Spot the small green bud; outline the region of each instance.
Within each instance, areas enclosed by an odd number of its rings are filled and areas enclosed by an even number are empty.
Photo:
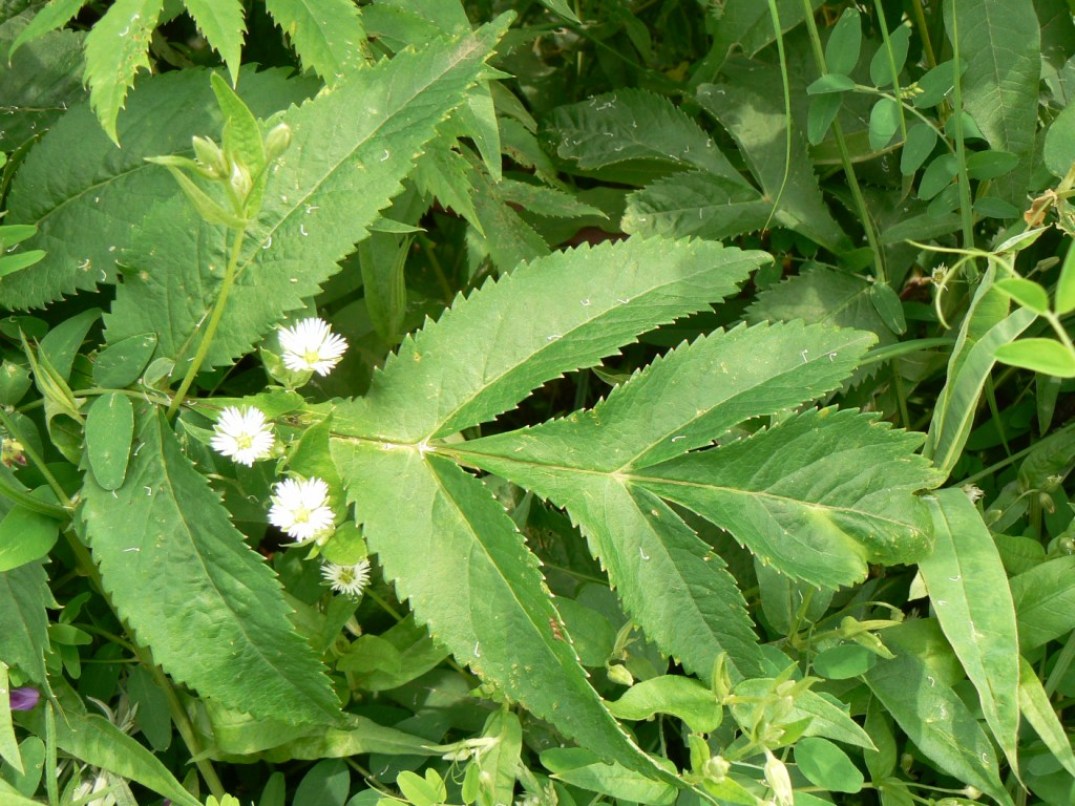
[[[706,779],[714,783],[720,783],[724,781],[731,767],[731,763],[718,754],[708,759],[703,766],[702,772]]]
[[[779,806],[794,806],[794,793],[789,773],[785,764],[767,749],[766,754],[766,762],[764,766],[764,777],[774,796],[775,802]]]
[[[216,143],[204,137],[194,136],[191,141],[197,161],[201,167],[201,172],[208,178],[221,178],[227,175],[226,161],[222,151]]]
[[[289,147],[291,140],[291,131],[289,126],[285,123],[280,123],[268,132],[265,138],[264,145],[267,159],[271,161],[283,153]]]
[[[621,664],[612,664],[607,667],[607,675],[609,680],[620,685],[629,686],[633,685],[634,681],[633,676],[627,668]]]
[[[244,201],[253,187],[252,177],[246,167],[238,163],[233,163],[229,181],[232,190],[236,198]]]
[[[1040,507],[1046,512],[1050,514],[1055,514],[1055,504],[1051,495],[1045,492],[1038,493],[1038,502]]]

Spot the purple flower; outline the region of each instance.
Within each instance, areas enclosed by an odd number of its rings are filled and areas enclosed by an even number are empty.
[[[21,687],[10,690],[10,708],[14,711],[25,711],[30,710],[35,707],[40,698],[40,694],[37,689],[30,687]]]

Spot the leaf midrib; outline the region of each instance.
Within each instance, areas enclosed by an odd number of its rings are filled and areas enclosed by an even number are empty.
[[[488,456],[500,461],[527,467],[540,467],[556,474],[569,475],[573,474],[616,479],[626,486],[635,484],[656,494],[649,484],[715,491],[733,495],[746,495],[782,503],[791,503],[801,507],[809,507],[826,511],[866,517],[876,522],[895,526],[901,529],[913,528],[913,525],[849,507],[802,500],[761,490],[751,490],[723,485],[707,484],[685,480],[614,471],[595,470],[541,461],[521,461],[508,456],[441,445],[429,446],[429,451],[481,469],[485,469],[480,460],[467,462],[467,456],[475,457]]]

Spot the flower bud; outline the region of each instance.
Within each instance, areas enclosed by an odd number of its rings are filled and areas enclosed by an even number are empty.
[[[978,800],[982,794],[981,790],[971,785],[967,785],[963,791],[963,795],[970,800]]]
[[[633,676],[627,668],[621,664],[614,664],[607,667],[607,675],[610,681],[625,686],[631,686],[634,682]]]
[[[253,186],[252,179],[248,170],[242,165],[238,163],[233,163],[229,181],[232,190],[236,198],[241,199],[245,199],[250,192]]]
[[[793,806],[794,802],[793,788],[786,765],[771,752],[767,748],[766,753],[766,761],[764,767],[764,777],[774,796],[777,806]]]
[[[202,165],[206,174],[211,178],[221,178],[227,174],[226,163],[222,151],[217,144],[206,138],[195,135],[191,140],[197,161]]]
[[[272,160],[281,154],[289,147],[291,140],[291,131],[289,126],[285,123],[280,123],[267,133],[264,143],[267,159]]]
[[[717,755],[708,759],[703,766],[702,772],[707,779],[714,783],[720,783],[724,781],[732,765],[721,756]]]

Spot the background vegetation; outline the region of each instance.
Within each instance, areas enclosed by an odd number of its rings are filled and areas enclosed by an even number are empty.
[[[1069,478],[1075,459],[1074,251],[1075,23],[1065,0],[708,0],[477,0],[0,0],[0,194],[0,438],[0,802],[66,804],[562,804],[1052,804],[1075,803],[1069,711],[1075,692],[1075,530]]]

